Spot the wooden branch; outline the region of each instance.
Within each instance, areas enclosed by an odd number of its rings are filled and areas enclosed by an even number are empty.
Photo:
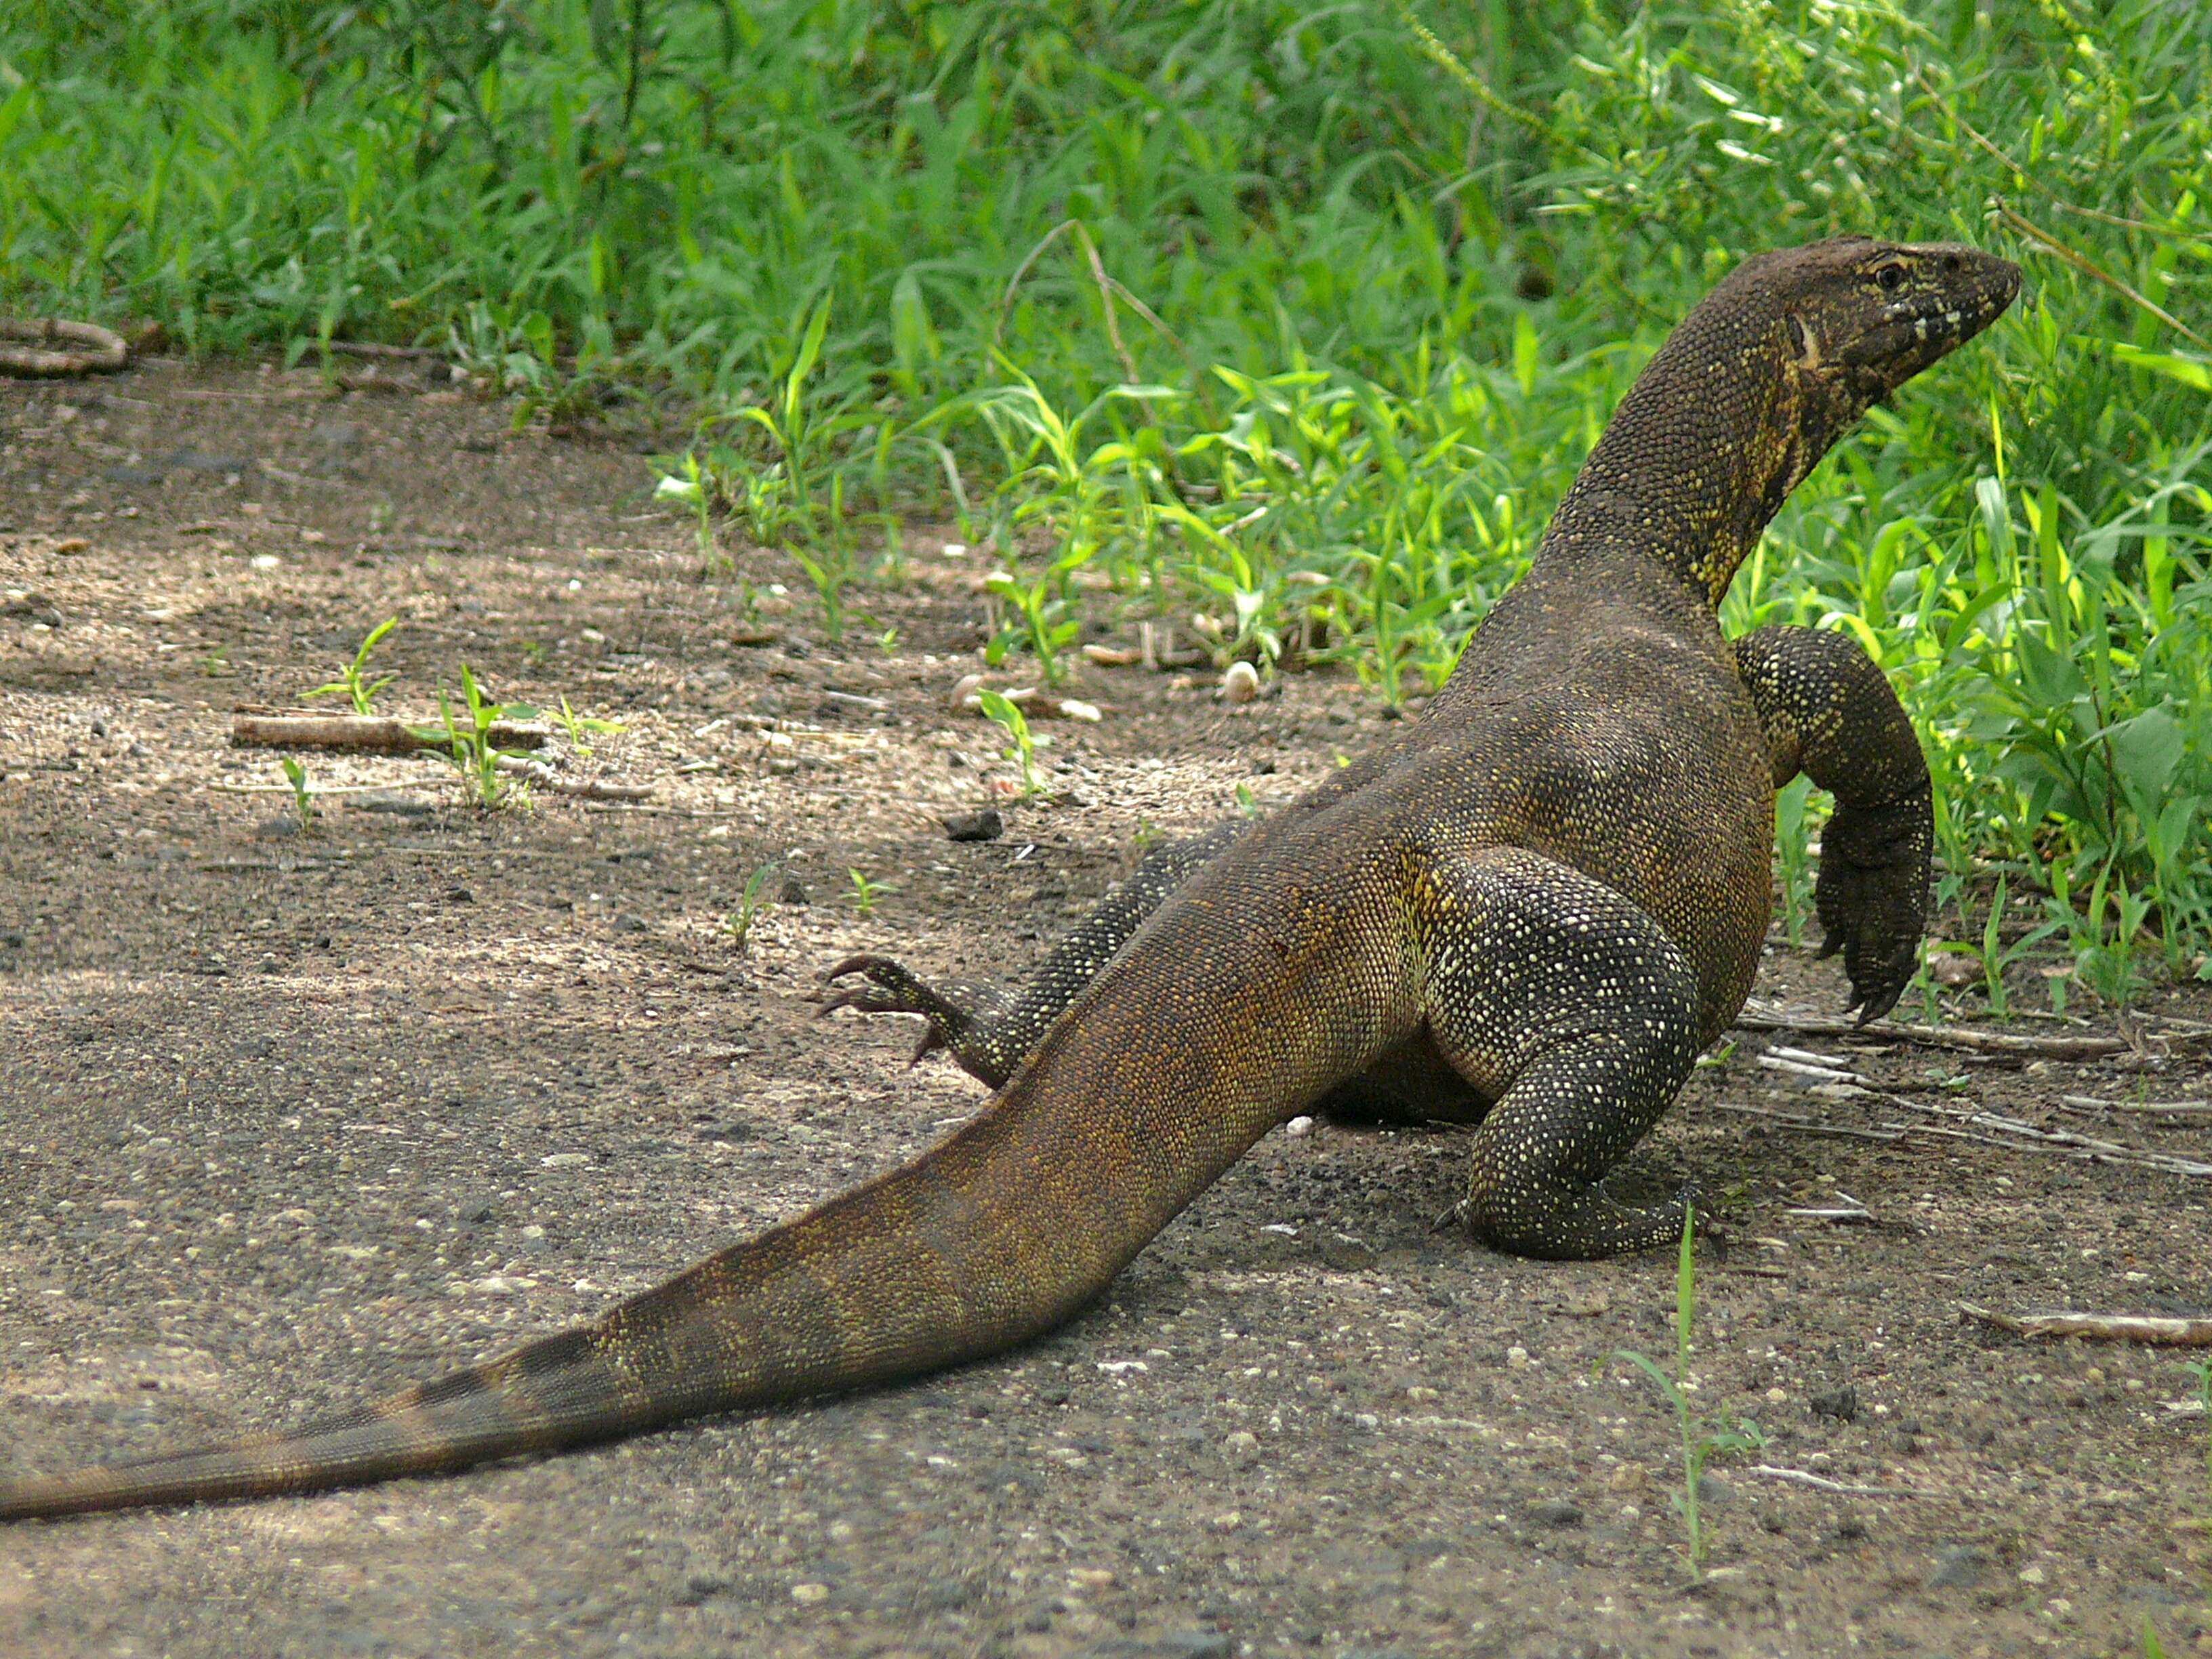
[[[1751,1467],[1746,1473],[1754,1477],[1799,1485],[1820,1491],[1847,1496],[1913,1498],[1941,1495],[1927,1489],[1879,1486],[1844,1483],[1803,1471],[1761,1464]]]
[[[1724,1102],[1715,1103],[1717,1110],[1760,1117],[1775,1122],[1792,1132],[1843,1138],[1858,1138],[1893,1144],[1906,1139],[1909,1129],[1885,1130],[1830,1124],[1801,1115],[1742,1104]]]
[[[445,352],[436,348],[416,346],[405,346],[377,343],[332,340],[326,343],[328,350],[333,354],[365,358],[385,358],[410,360],[440,359],[445,356]]]
[[[2103,1315],[2067,1311],[2019,1318],[1963,1301],[1955,1304],[1961,1314],[2025,1337],[2072,1337],[2168,1346],[2212,1346],[2212,1319],[2131,1315]]]
[[[654,793],[654,786],[570,779],[560,775],[544,762],[518,756],[501,755],[494,762],[498,770],[527,778],[534,787],[554,793],[590,799],[623,801],[638,801],[648,799]]]
[[[318,712],[240,708],[234,712],[230,739],[231,746],[285,749],[323,749],[380,755],[408,755],[426,750],[442,750],[447,745],[442,737],[422,737],[413,723],[389,717]],[[496,748],[542,748],[550,738],[550,730],[539,725],[494,722],[488,733],[489,741]]]
[[[1736,1029],[1760,1031],[1794,1031],[1809,1035],[1849,1036],[1880,1041],[1908,1041],[1929,1046],[1981,1053],[2074,1060],[2100,1058],[2131,1051],[2130,1043],[2120,1037],[2097,1036],[2044,1037],[2022,1034],[1990,1032],[1960,1027],[1879,1022],[1863,1025],[1853,1020],[1754,1008],[1747,1005],[1734,1022]],[[2163,1040],[2178,1042],[2203,1040],[2197,1033],[2179,1033]]]
[[[29,342],[28,345],[0,345],[0,374],[28,378],[70,377],[121,369],[128,364],[129,347],[122,337],[98,325],[62,319],[0,318],[0,340]],[[58,342],[72,344],[76,349],[58,349]]]

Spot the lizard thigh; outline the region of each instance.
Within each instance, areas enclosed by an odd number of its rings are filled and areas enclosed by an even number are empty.
[[[1496,1102],[1476,1133],[1463,1218],[1480,1237],[1513,1253],[1563,1260],[1603,1256],[1674,1243],[1682,1231],[1680,1203],[1643,1211],[1617,1204],[1598,1183],[1672,1103],[1698,1054],[1698,985],[1689,961],[1644,909],[1572,867],[1522,848],[1496,848],[1439,862],[1419,891],[1414,921],[1425,971],[1423,1005],[1431,1040],[1477,1093]]]

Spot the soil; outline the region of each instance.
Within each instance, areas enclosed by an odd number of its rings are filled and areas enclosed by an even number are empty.
[[[1374,701],[1351,680],[1294,675],[1277,696],[1227,707],[1206,675],[1086,669],[1099,724],[1040,723],[1056,805],[1007,799],[997,731],[950,701],[984,635],[980,560],[910,529],[903,577],[861,587],[839,645],[792,564],[745,547],[708,581],[690,524],[653,502],[650,429],[514,433],[507,409],[446,388],[334,393],[314,372],[151,363],[99,383],[0,386],[0,1475],[290,1424],[553,1331],[924,1146],[984,1098],[941,1058],[908,1069],[913,1021],[818,1014],[820,970],[854,950],[893,951],[929,972],[1015,971],[1132,864],[1139,842],[1287,798],[1383,730]],[[1030,1348],[904,1388],[785,1411],[708,1419],[609,1449],[333,1495],[17,1527],[0,1532],[0,1653],[34,1655],[1724,1655],[2141,1653],[2148,1619],[2170,1653],[2212,1652],[2211,1432],[2174,1349],[2029,1340],[1961,1319],[1956,1304],[2212,1315],[2212,1182],[1960,1139],[1823,1135],[1744,1106],[1863,1129],[1925,1115],[1757,1064],[1777,1042],[1832,1056],[1895,1093],[2203,1158],[2204,1121],[2105,1118],[2061,1097],[2167,1100],[2212,1094],[2205,1054],[2157,1037],[2212,1012],[2203,992],[2154,994],[2142,1052],[2084,1063],[1960,1055],[1896,1040],[1739,1034],[1631,1161],[1631,1190],[1698,1182],[1726,1227],[1696,1275],[1695,1411],[1759,1423],[1764,1450],[1715,1458],[1704,1490],[1709,1576],[1689,1585],[1675,1419],[1623,1349],[1673,1360],[1672,1257],[1553,1266],[1499,1256],[1431,1226],[1462,1179],[1462,1133],[1331,1126],[1271,1136],[1165,1232],[1092,1310]],[[565,771],[658,786],[645,807],[537,794],[526,810],[476,811],[439,759],[307,757],[323,804],[300,834],[272,755],[226,745],[234,705],[295,703],[390,615],[380,708],[426,718],[465,662],[503,696],[622,721]],[[1833,1012],[1841,976],[1777,934],[1758,994]],[[742,949],[722,927],[756,867],[781,866]],[[955,843],[939,819],[997,801],[1003,838]],[[1795,1213],[1863,1206],[1870,1222]]]

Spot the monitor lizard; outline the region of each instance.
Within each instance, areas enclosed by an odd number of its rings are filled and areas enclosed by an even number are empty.
[[[1683,1206],[1625,1207],[1599,1182],[1656,1120],[1746,998],[1768,928],[1774,789],[1802,771],[1835,797],[1816,889],[1816,907],[1865,1018],[1887,1011],[1912,973],[1927,904],[1931,837],[1928,775],[1916,738],[1883,676],[1844,634],[1779,627],[1728,641],[1715,613],[1735,570],[1790,490],[1864,409],[1990,325],[2019,290],[2017,267],[1967,247],[1841,238],[1746,259],[1670,334],[1626,394],[1555,514],[1528,571],[1495,605],[1420,718],[1293,804],[1258,822],[1166,849],[1053,954],[1027,994],[933,989],[884,957],[842,964],[860,981],[831,1002],[926,1014],[928,1037],[998,1090],[988,1109],[913,1161],[702,1262],[580,1327],[299,1431],[0,1485],[0,1519],[300,1492],[416,1474],[625,1436],[696,1415],[863,1387],[982,1357],[1049,1330],[1098,1293],[1168,1221],[1273,1127],[1322,1105],[1362,1103],[1476,1124],[1461,1221],[1496,1248],[1551,1259],[1605,1256],[1677,1242]]]

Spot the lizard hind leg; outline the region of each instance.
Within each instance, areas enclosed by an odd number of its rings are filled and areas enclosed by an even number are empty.
[[[1689,962],[1644,910],[1571,866],[1522,848],[1499,848],[1439,863],[1416,903],[1414,922],[1425,969],[1424,1012],[1436,1048],[1480,1091],[1497,1102],[1474,1137],[1472,1175],[1460,1213],[1477,1236],[1512,1253],[1552,1259],[1592,1259],[1676,1243],[1682,1231],[1680,1203],[1637,1210],[1614,1201],[1599,1182],[1667,1109],[1692,1069],[1698,1050],[1698,986]]]

